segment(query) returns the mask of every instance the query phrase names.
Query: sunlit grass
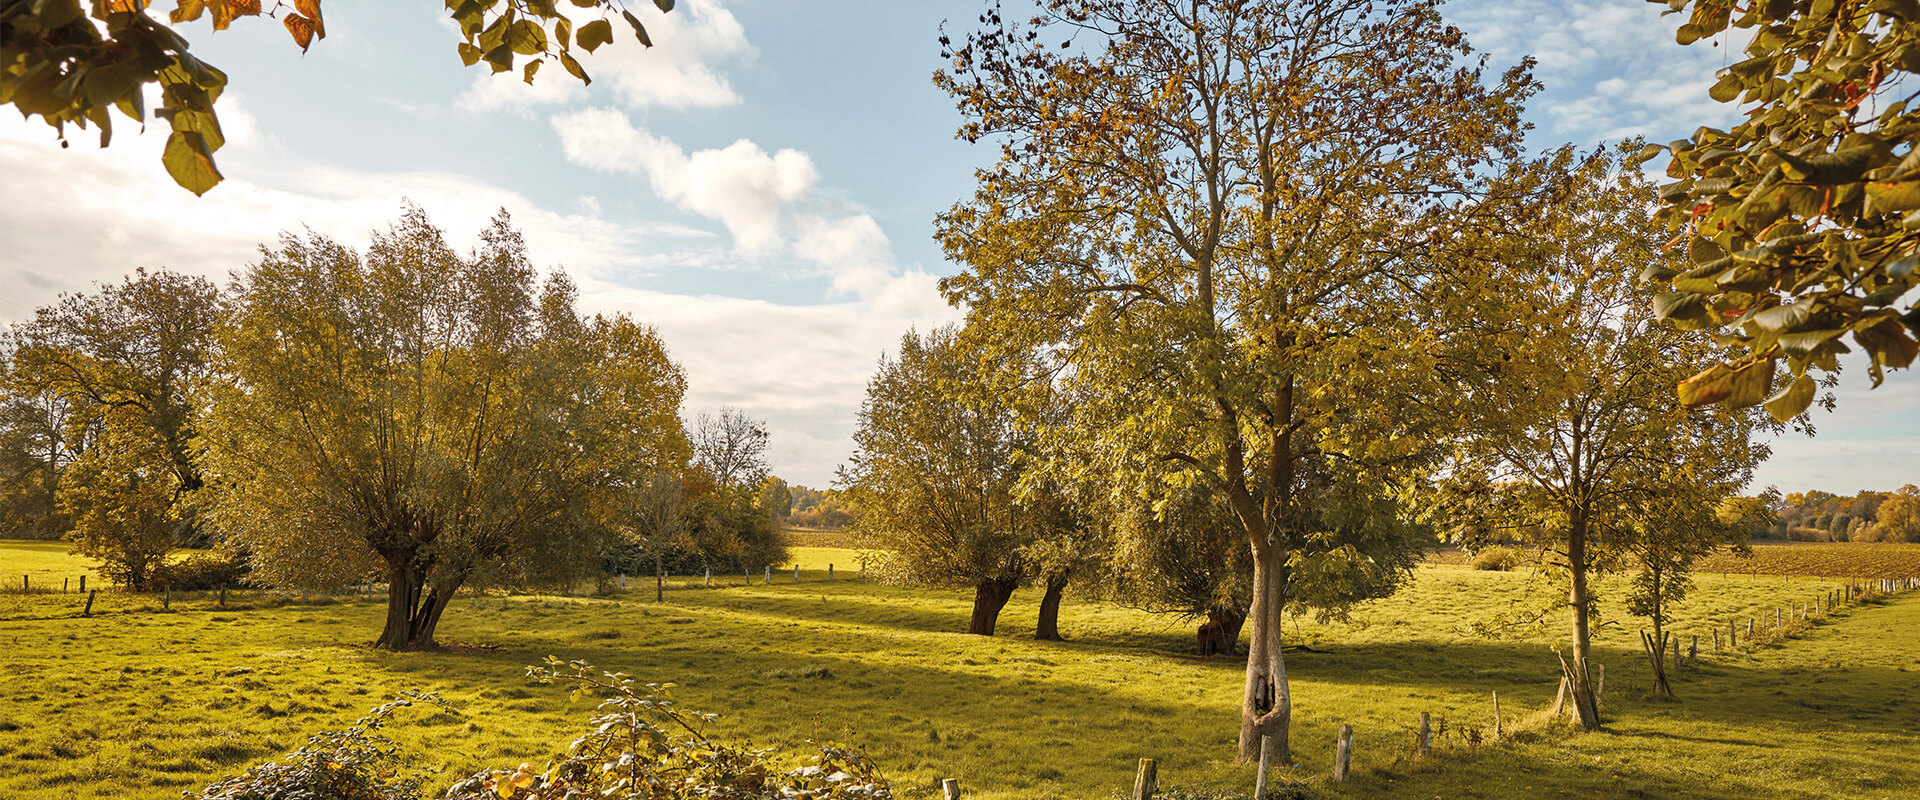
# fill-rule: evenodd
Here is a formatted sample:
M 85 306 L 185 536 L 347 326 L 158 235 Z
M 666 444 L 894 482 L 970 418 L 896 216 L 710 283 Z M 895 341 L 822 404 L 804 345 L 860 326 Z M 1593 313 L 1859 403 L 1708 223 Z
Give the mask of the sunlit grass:
M 1251 770 L 1231 763 L 1241 670 L 1231 659 L 1192 657 L 1192 623 L 1077 599 L 1063 609 L 1064 644 L 1031 640 L 1039 592 L 1018 592 L 993 639 L 963 635 L 971 593 L 895 589 L 853 579 L 854 551 L 796 548 L 803 576 L 716 576 L 717 589 L 680 576 L 656 604 L 651 580 L 607 597 L 485 596 L 457 600 L 440 630 L 450 652 L 390 654 L 368 649 L 384 610 L 375 600 L 354 598 L 304 605 L 247 593 L 220 610 L 212 597 L 176 598 L 172 614 L 150 599 L 104 594 L 91 619 L 58 595 L 7 599 L 0 609 L 0 763 L 14 765 L 4 797 L 170 797 L 300 744 L 310 731 L 341 727 L 403 688 L 441 692 L 461 713 L 412 712 L 397 736 L 442 786 L 467 769 L 542 760 L 577 735 L 586 706 L 523 679 L 524 668 L 551 653 L 679 686 L 674 693 L 689 707 L 720 713 L 720 733 L 798 752 L 808 738 L 831 738 L 868 750 L 909 798 L 934 798 L 937 778 L 957 777 L 970 798 L 1109 797 L 1128 785 L 1138 757 L 1160 758 L 1162 783 L 1246 791 Z M 1646 700 L 1635 619 L 1620 614 L 1618 582 L 1603 583 L 1607 613 L 1596 636 L 1597 659 L 1608 665 L 1608 732 L 1581 735 L 1523 720 L 1552 701 L 1563 618 L 1547 629 L 1491 641 L 1468 633 L 1471 622 L 1534 606 L 1530 575 L 1429 566 L 1398 597 L 1361 609 L 1349 623 L 1288 622 L 1288 637 L 1320 651 L 1289 654 L 1296 704 L 1294 775 L 1330 797 L 1455 797 L 1616 796 L 1683 797 L 1896 797 L 1920 779 L 1920 710 L 1912 696 L 1920 600 L 1902 600 L 1794 628 L 1798 637 L 1704 658 L 1701 668 L 1677 673 L 1675 704 Z M 1822 594 L 1838 583 L 1709 574 L 1674 625 L 1683 636 L 1718 625 Z M 1340 723 L 1356 726 L 1355 781 L 1339 788 L 1323 783 Z M 1446 721 L 1439 754 L 1420 762 L 1407 756 L 1419 711 Z M 1490 742 L 1494 691 L 1508 719 L 1508 739 Z

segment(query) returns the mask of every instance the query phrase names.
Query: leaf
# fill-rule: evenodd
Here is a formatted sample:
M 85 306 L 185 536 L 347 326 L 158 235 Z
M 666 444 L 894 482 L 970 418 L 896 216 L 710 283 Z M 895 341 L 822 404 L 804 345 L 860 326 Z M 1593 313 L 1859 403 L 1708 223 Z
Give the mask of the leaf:
M 1680 382 L 1677 387 L 1677 393 L 1684 407 L 1694 408 L 1719 402 L 1731 395 L 1731 388 L 1727 383 L 1731 372 L 1726 366 L 1717 364 Z
M 1782 334 L 1776 339 L 1780 346 L 1788 352 L 1804 354 L 1814 352 L 1824 344 L 1844 334 L 1846 329 L 1824 329 L 1811 331 L 1801 331 Z
M 513 23 L 509 29 L 506 38 L 507 45 L 516 53 L 523 55 L 534 55 L 543 52 L 547 43 L 546 34 L 543 28 L 532 20 L 522 19 Z
M 1783 150 L 1775 152 L 1781 158 L 1783 171 L 1792 179 L 1818 185 L 1835 185 L 1859 181 L 1869 167 L 1870 158 L 1875 148 L 1869 144 L 1804 158 Z
M 582 81 L 583 85 L 591 85 L 591 79 L 578 62 L 570 53 L 562 52 L 559 56 L 561 62 L 566 70 L 576 78 Z
M 494 73 L 506 72 L 512 68 L 513 54 L 512 48 L 504 43 L 484 53 L 484 58 L 490 65 Z
M 674 9 L 675 5 L 674 0 L 654 0 L 654 3 L 659 10 L 664 13 L 669 13 Z
M 202 0 L 178 0 L 175 9 L 168 14 L 170 23 L 178 24 L 198 19 L 206 9 L 206 3 Z
M 562 50 L 570 49 L 573 43 L 572 30 L 573 32 L 572 21 L 562 16 L 555 20 L 552 37 Z
M 320 7 L 320 0 L 294 0 L 294 5 L 297 12 L 312 21 L 315 32 L 319 37 L 324 39 L 326 35 L 325 27 Z
M 283 17 L 283 24 L 304 53 L 308 50 L 315 31 L 315 26 L 312 20 L 298 14 L 288 14 Z
M 1801 374 L 1766 401 L 1764 408 L 1777 422 L 1785 423 L 1802 413 L 1810 406 L 1816 392 L 1816 382 L 1809 376 Z
M 529 85 L 533 84 L 536 73 L 543 62 L 537 59 L 528 61 L 524 68 L 523 81 Z
M 479 47 L 463 42 L 456 45 L 464 65 L 470 67 L 476 64 L 483 57 L 483 52 Z
M 1865 186 L 1866 194 L 1873 199 L 1874 210 L 1879 211 L 1901 212 L 1920 209 L 1920 181 L 1902 181 L 1898 182 L 1868 182 Z
M 1805 324 L 1811 316 L 1810 308 L 1802 301 L 1763 310 L 1755 314 L 1751 321 L 1764 328 L 1779 331 L 1790 330 Z
M 604 18 L 587 23 L 579 28 L 576 35 L 576 43 L 590 53 L 595 52 L 599 46 L 611 43 L 613 39 L 610 22 Z
M 223 178 L 216 168 L 205 140 L 198 132 L 176 130 L 169 137 L 163 153 L 163 164 L 176 183 L 197 195 L 202 195 L 220 182 Z
M 652 47 L 652 43 L 648 34 L 638 18 L 629 11 L 622 10 L 622 15 L 634 31 L 636 38 L 640 41 L 643 46 Z
M 1729 406 L 1735 408 L 1745 408 L 1760 404 L 1768 394 L 1774 369 L 1774 359 L 1761 359 L 1749 363 L 1734 370 L 1728 379 L 1729 394 L 1726 400 Z

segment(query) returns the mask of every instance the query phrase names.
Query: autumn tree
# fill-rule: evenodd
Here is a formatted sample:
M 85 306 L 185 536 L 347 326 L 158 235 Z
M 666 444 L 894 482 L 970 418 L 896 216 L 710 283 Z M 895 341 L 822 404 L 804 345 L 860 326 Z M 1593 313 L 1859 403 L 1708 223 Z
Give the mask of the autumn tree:
M 1886 541 L 1920 542 L 1920 488 L 1912 484 L 1906 484 L 1879 505 L 1877 521 L 1874 526 L 1880 539 Z
M 691 433 L 693 465 L 704 472 L 718 486 L 735 489 L 752 489 L 758 487 L 770 470 L 767 451 L 771 440 L 763 421 L 753 418 L 738 408 L 724 407 L 715 412 L 701 412 Z
M 43 539 L 61 539 L 70 530 L 70 523 L 58 509 L 58 484 L 67 467 L 83 452 L 95 429 L 90 421 L 73 418 L 71 405 L 61 393 L 47 389 L 15 395 L 5 391 L 5 379 L 0 377 L 0 519 L 5 521 L 7 536 Z
M 1294 549 L 1321 533 L 1323 489 L 1352 486 L 1375 496 L 1348 508 L 1390 512 L 1423 467 L 1447 376 L 1439 367 L 1453 332 L 1446 320 L 1472 309 L 1454 305 L 1451 283 L 1476 272 L 1455 245 L 1478 226 L 1496 164 L 1519 157 L 1521 101 L 1536 88 L 1525 66 L 1489 76 L 1432 2 L 1378 4 L 1354 0 L 1258 3 L 1145 0 L 1047 0 L 1029 25 L 1013 23 L 991 6 L 963 42 L 944 41 L 950 66 L 934 79 L 958 101 L 963 139 L 997 146 L 999 163 L 980 172 L 976 192 L 938 219 L 938 237 L 964 272 L 942 284 L 975 325 L 1010 349 L 1043 351 L 1082 397 L 1074 426 L 1111 480 L 1149 497 L 1172 467 L 1175 481 L 1204 481 L 1229 504 L 1253 561 L 1250 642 L 1240 713 L 1239 758 L 1254 761 L 1264 738 L 1285 759 L 1292 701 L 1282 655 L 1280 618 Z
M 1043 498 L 1033 502 L 1021 497 L 1022 460 L 1033 452 L 1035 434 L 1004 396 L 992 391 L 986 372 L 995 369 L 961 346 L 951 325 L 922 335 L 911 332 L 902 337 L 898 354 L 883 358 L 869 383 L 854 438 L 857 449 L 840 476 L 857 516 L 854 529 L 865 546 L 889 553 L 881 570 L 888 580 L 909 585 L 972 586 L 976 595 L 967 633 L 993 635 L 1000 612 L 1016 588 L 1035 575 L 1037 565 L 1025 545 L 1044 536 L 1063 516 L 1057 505 Z
M 1680 44 L 1716 39 L 1730 27 L 1744 32 L 1747 57 L 1721 69 L 1709 95 L 1742 108 L 1742 120 L 1727 131 L 1703 126 L 1687 139 L 1647 147 L 1640 157 L 1670 156 L 1665 172 L 1676 181 L 1660 187 L 1661 213 L 1673 246 L 1687 254 L 1687 262 L 1657 276 L 1671 289 L 1653 298 L 1660 318 L 1738 344 L 1737 350 L 1691 377 L 1679 390 L 1689 405 L 1724 403 L 1739 408 L 1764 401 L 1776 420 L 1786 421 L 1808 408 L 1816 393 L 1816 374 L 1839 372 L 1839 355 L 1861 348 L 1873 386 L 1881 384 L 1886 369 L 1908 367 L 1920 352 L 1920 271 L 1920 114 L 1911 106 L 1913 77 L 1920 67 L 1920 5 L 1896 2 L 1763 2 L 1744 5 L 1706 0 L 1656 0 L 1687 16 L 1676 32 Z M 1775 391 L 1776 361 L 1787 366 Z
M 685 382 L 655 331 L 622 316 L 583 318 L 574 309 L 574 288 L 559 274 L 538 285 L 520 236 L 501 213 L 468 256 L 458 255 L 416 207 L 374 239 L 364 256 L 319 235 L 287 236 L 238 274 L 233 285 L 231 323 L 221 334 L 228 380 L 215 390 L 205 435 L 211 473 L 231 489 L 220 494 L 217 521 L 254 553 L 255 576 L 281 586 L 326 585 L 384 575 L 388 589 L 387 618 L 376 646 L 393 649 L 430 647 L 446 605 L 464 585 L 537 583 L 592 564 L 619 526 L 633 519 L 632 490 L 654 471 L 684 465 L 688 447 L 677 415 Z
M 201 195 L 223 180 L 212 156 L 225 142 L 214 106 L 228 84 L 227 74 L 193 55 L 178 28 L 205 17 L 213 31 L 223 31 L 241 17 L 276 16 L 302 51 L 327 33 L 320 0 L 295 0 L 265 4 L 255 0 L 174 0 L 165 22 L 148 15 L 149 2 L 93 2 L 85 11 L 80 0 L 9 3 L 0 17 L 0 99 L 28 117 L 40 116 L 66 144 L 65 125 L 99 128 L 101 147 L 110 144 L 114 109 L 141 126 L 147 123 L 146 86 L 157 83 L 161 104 L 152 114 L 172 126 L 162 157 L 167 172 L 182 187 Z M 462 38 L 456 49 L 465 66 L 485 61 L 494 74 L 517 69 L 530 85 L 542 65 L 554 61 L 582 83 L 592 82 L 574 55 L 574 47 L 590 52 L 612 41 L 615 12 L 643 46 L 653 45 L 643 23 L 619 0 L 574 0 L 575 11 L 564 14 L 554 2 L 535 0 L 472 0 L 446 4 Z M 662 13 L 672 9 L 674 0 L 653 0 Z
M 165 271 L 138 271 L 118 284 L 103 286 L 98 293 L 63 295 L 58 303 L 38 309 L 33 318 L 11 328 L 13 353 L 7 379 L 14 397 L 43 397 L 64 407 L 63 437 L 92 440 L 59 477 L 58 504 L 74 525 L 69 535 L 78 553 L 102 560 L 105 572 L 129 587 L 147 589 L 166 557 L 197 524 L 192 497 L 205 483 L 195 459 L 198 393 L 213 370 L 212 352 L 219 311 L 217 289 L 207 280 Z
M 1505 335 L 1492 340 L 1503 353 L 1499 368 L 1472 391 L 1468 433 L 1448 481 L 1476 500 L 1478 513 L 1451 506 L 1444 514 L 1485 524 L 1468 541 L 1495 530 L 1515 534 L 1547 549 L 1565 584 L 1571 636 L 1565 672 L 1579 722 L 1589 729 L 1602 724 L 1590 670 L 1591 632 L 1598 601 L 1593 579 L 1639 553 L 1652 565 L 1636 595 L 1649 607 L 1680 592 L 1687 566 L 1712 539 L 1689 510 L 1710 509 L 1739 490 L 1768 449 L 1748 439 L 1754 420 L 1731 410 L 1689 411 L 1673 396 L 1672 387 L 1706 349 L 1705 343 L 1656 322 L 1638 285 L 1638 275 L 1679 255 L 1666 252 L 1646 209 L 1647 189 L 1604 157 L 1583 164 L 1566 194 L 1543 208 L 1536 226 L 1509 251 L 1512 270 L 1488 302 L 1490 314 L 1511 314 Z
M 1204 620 L 1198 628 L 1196 651 L 1198 655 L 1233 654 L 1252 602 L 1252 560 L 1239 525 L 1225 499 L 1202 483 L 1169 488 L 1161 498 L 1139 501 L 1115 514 L 1115 551 L 1111 563 L 1113 598 L 1120 603 L 1159 613 L 1173 613 Z

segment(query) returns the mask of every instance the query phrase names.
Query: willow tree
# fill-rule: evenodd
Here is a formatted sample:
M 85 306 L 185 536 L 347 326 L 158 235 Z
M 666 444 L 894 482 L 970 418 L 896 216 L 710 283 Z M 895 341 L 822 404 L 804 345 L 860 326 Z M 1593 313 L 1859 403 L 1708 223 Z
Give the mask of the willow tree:
M 589 564 L 632 513 L 628 505 L 651 471 L 684 466 L 688 447 L 677 416 L 685 381 L 655 332 L 624 317 L 584 319 L 574 311 L 574 288 L 560 275 L 537 287 L 522 241 L 502 213 L 470 256 L 456 255 L 422 211 L 411 208 L 393 228 L 376 234 L 365 256 L 318 235 L 287 237 L 236 277 L 230 319 L 220 342 L 231 381 L 217 388 L 206 427 L 210 472 L 225 485 L 217 520 L 254 553 L 255 575 L 280 585 L 325 585 L 383 573 L 388 585 L 388 618 L 376 645 L 392 649 L 433 647 L 435 627 L 456 590 L 472 581 L 523 582 Z
M 1565 194 L 1543 207 L 1533 228 L 1507 252 L 1512 265 L 1497 299 L 1489 295 L 1489 315 L 1507 315 L 1506 334 L 1489 340 L 1502 351 L 1501 368 L 1469 393 L 1468 433 L 1450 477 L 1484 513 L 1459 516 L 1530 539 L 1550 552 L 1567 588 L 1563 606 L 1570 615 L 1570 652 L 1564 668 L 1579 722 L 1590 729 L 1602 723 L 1590 670 L 1592 623 L 1598 612 L 1594 575 L 1624 566 L 1635 552 L 1654 560 L 1664 571 L 1652 589 L 1668 588 L 1699 551 L 1698 533 L 1675 510 L 1688 507 L 1710 509 L 1742 488 L 1768 449 L 1748 439 L 1756 420 L 1748 413 L 1719 409 L 1691 412 L 1674 396 L 1673 387 L 1708 350 L 1708 344 L 1656 321 L 1639 278 L 1671 264 L 1680 255 L 1665 249 L 1647 205 L 1651 191 L 1603 156 L 1580 165 Z
M 903 336 L 897 356 L 882 359 L 860 410 L 855 452 L 841 477 L 857 516 L 853 528 L 865 546 L 889 553 L 880 570 L 889 580 L 912 585 L 971 586 L 976 596 L 967 633 L 993 636 L 1000 612 L 1017 588 L 1040 573 L 1041 565 L 1028 545 L 1048 537 L 1068 516 L 1048 497 L 1023 493 L 1020 484 L 1038 438 L 1005 395 L 993 391 L 988 375 L 997 368 L 962 346 L 952 326 L 921 335 L 911 332 Z
M 57 505 L 74 523 L 69 535 L 77 552 L 102 560 L 107 574 L 128 587 L 148 589 L 169 553 L 195 528 L 193 495 L 205 483 L 195 459 L 198 392 L 213 370 L 212 353 L 219 312 L 217 289 L 206 279 L 143 269 L 118 284 L 104 285 L 97 293 L 63 295 L 59 302 L 36 310 L 34 318 L 12 327 L 9 343 L 13 350 L 7 375 L 8 391 L 20 396 L 53 395 L 64 408 L 66 438 L 89 443 L 60 477 Z
M 937 221 L 945 249 L 966 271 L 943 284 L 951 299 L 968 305 L 970 322 L 1015 348 L 1041 348 L 1086 398 L 1072 428 L 1089 439 L 1089 465 L 1147 497 L 1157 481 L 1205 481 L 1228 502 L 1254 562 L 1238 757 L 1256 759 L 1263 736 L 1285 755 L 1292 702 L 1283 661 L 1279 616 L 1295 545 L 1315 538 L 1326 485 L 1359 486 L 1390 495 L 1420 466 L 1439 388 L 1447 318 L 1468 311 L 1445 286 L 1471 272 L 1447 254 L 1484 199 L 1488 161 L 1518 157 L 1521 101 L 1536 88 L 1525 65 L 1491 77 L 1432 2 L 1381 4 L 1357 0 L 1258 3 L 1157 0 L 1047 0 L 1029 25 L 1012 24 L 990 8 L 977 31 L 946 47 L 952 64 L 935 78 L 959 103 L 962 138 L 999 145 L 999 163 L 978 173 L 978 189 Z

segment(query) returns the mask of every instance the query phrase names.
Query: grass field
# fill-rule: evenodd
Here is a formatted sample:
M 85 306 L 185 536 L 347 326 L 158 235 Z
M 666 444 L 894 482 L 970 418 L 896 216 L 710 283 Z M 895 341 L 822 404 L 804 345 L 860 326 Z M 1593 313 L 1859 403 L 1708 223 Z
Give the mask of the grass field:
M 677 578 L 663 603 L 652 603 L 652 587 L 601 597 L 484 596 L 456 600 L 440 630 L 451 652 L 391 654 L 367 649 L 383 610 L 373 599 L 345 598 L 307 605 L 241 592 L 222 610 L 211 596 L 176 595 L 170 614 L 151 598 L 103 593 L 93 618 L 78 618 L 78 598 L 58 595 L 0 596 L 0 762 L 11 766 L 0 796 L 30 800 L 77 797 L 170 797 L 300 744 L 310 731 L 340 727 L 403 688 L 440 692 L 460 710 L 411 712 L 398 737 L 441 786 L 471 769 L 543 760 L 576 735 L 588 707 L 520 676 L 548 653 L 675 684 L 684 705 L 719 713 L 718 733 L 797 752 L 808 738 L 831 738 L 868 750 L 907 798 L 935 798 L 937 778 L 958 777 L 969 798 L 1109 798 L 1128 786 L 1138 757 L 1159 758 L 1162 785 L 1230 789 L 1244 796 L 1252 771 L 1230 763 L 1241 672 L 1232 659 L 1191 657 L 1191 623 L 1097 603 L 1070 601 L 1061 618 L 1066 644 L 1030 640 L 1039 593 L 1018 592 L 994 638 L 962 636 L 971 593 L 895 589 L 857 580 L 857 552 L 797 547 L 803 582 L 779 570 L 771 587 L 727 575 L 713 591 Z M 1467 633 L 1470 624 L 1531 607 L 1532 576 L 1433 565 L 1397 597 L 1363 608 L 1344 624 L 1289 620 L 1288 639 L 1320 651 L 1289 654 L 1296 708 L 1294 778 L 1324 798 L 1738 797 L 1898 798 L 1920 783 L 1919 597 L 1898 597 L 1790 627 L 1790 635 L 1733 653 L 1705 653 L 1701 667 L 1676 673 L 1677 703 L 1652 702 L 1634 644 L 1639 621 L 1621 614 L 1617 581 L 1602 584 L 1609 603 L 1595 646 L 1607 667 L 1607 731 L 1577 734 L 1529 717 L 1552 700 L 1560 626 L 1489 641 Z M 1675 628 L 1700 634 L 1826 593 L 1840 583 L 1800 578 L 1704 575 Z M 1325 783 L 1339 724 L 1356 727 L 1355 779 L 1339 787 Z M 1432 758 L 1409 757 L 1418 712 L 1431 711 L 1442 733 Z M 1491 693 L 1499 692 L 1509 736 L 1491 742 Z M 14 543 L 1 543 L 0 571 L 21 563 Z M 824 581 L 827 562 L 842 580 Z

